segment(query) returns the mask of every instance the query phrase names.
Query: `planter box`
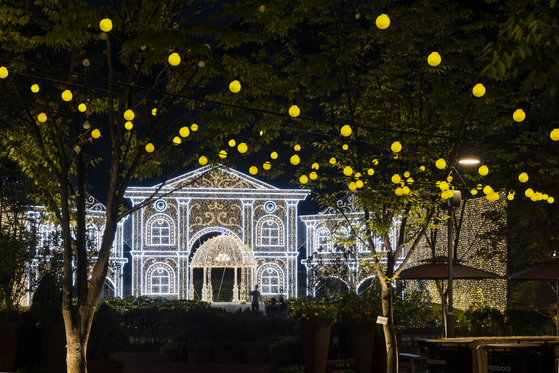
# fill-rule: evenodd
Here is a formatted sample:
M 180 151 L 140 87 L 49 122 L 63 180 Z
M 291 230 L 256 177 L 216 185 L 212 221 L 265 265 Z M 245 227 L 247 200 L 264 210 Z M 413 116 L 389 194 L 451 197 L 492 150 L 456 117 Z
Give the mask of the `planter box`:
M 198 364 L 201 363 L 210 363 L 211 361 L 211 351 L 198 351 L 188 350 L 188 360 L 187 358 L 188 363 Z
M 239 350 L 215 350 L 214 353 L 214 362 L 217 363 L 232 364 L 236 364 L 241 362 L 241 351 Z
M 93 361 L 88 361 L 88 373 L 123 373 L 124 369 L 124 361 L 113 361 L 95 360 Z

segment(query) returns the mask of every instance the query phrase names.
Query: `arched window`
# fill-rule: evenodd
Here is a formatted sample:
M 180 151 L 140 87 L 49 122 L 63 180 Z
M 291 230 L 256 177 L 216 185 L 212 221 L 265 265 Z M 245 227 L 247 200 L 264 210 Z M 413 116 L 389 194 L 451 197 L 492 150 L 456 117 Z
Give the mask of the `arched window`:
M 99 233 L 96 227 L 91 225 L 87 227 L 86 234 L 86 246 L 88 251 L 94 251 L 99 249 Z
M 148 287 L 149 293 L 154 294 L 166 294 L 171 293 L 171 277 L 170 273 L 166 268 L 162 267 L 157 267 L 150 272 Z
M 261 225 L 260 229 L 261 245 L 266 246 L 276 246 L 280 245 L 280 229 L 279 225 L 276 221 L 272 220 L 265 220 Z
M 316 233 L 315 246 L 315 252 L 321 252 L 325 253 L 330 251 L 331 240 L 330 237 L 330 232 L 328 229 L 323 227 L 319 229 Z
M 278 271 L 271 267 L 269 267 L 261 271 L 260 281 L 262 293 L 263 295 L 276 294 L 280 294 L 280 275 Z
M 164 217 L 156 217 L 154 220 L 153 218 L 149 227 L 149 237 L 148 244 L 155 245 L 169 245 L 173 244 L 172 239 L 172 227 L 168 219 Z

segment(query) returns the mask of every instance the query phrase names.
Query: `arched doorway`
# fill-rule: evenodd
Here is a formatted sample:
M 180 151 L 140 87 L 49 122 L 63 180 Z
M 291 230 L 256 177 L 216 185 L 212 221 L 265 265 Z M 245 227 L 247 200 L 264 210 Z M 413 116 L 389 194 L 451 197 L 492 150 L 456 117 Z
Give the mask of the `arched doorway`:
M 256 261 L 249 247 L 245 245 L 237 238 L 226 235 L 219 235 L 208 240 L 197 249 L 192 258 L 190 265 L 190 280 L 189 289 L 190 299 L 194 299 L 193 270 L 200 267 L 203 271 L 202 301 L 213 302 L 213 293 L 211 277 L 212 269 L 217 268 L 233 268 L 234 272 L 233 293 L 232 302 L 246 301 L 256 265 Z

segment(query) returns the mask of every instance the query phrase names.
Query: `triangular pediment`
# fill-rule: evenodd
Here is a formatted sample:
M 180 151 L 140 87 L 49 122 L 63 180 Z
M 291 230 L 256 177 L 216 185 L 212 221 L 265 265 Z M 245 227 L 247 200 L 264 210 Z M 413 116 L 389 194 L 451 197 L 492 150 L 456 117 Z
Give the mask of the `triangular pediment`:
M 274 187 L 255 178 L 225 166 L 219 164 L 206 166 L 173 179 L 169 180 L 163 188 L 164 189 L 178 190 L 179 189 L 195 189 L 199 188 L 210 189 L 247 189 L 270 190 L 277 190 L 278 188 Z

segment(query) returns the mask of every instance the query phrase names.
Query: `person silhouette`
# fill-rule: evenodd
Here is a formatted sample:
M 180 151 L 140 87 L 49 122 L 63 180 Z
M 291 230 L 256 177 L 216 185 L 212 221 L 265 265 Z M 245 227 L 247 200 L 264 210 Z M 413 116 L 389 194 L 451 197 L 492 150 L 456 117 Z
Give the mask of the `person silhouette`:
M 258 286 L 256 286 L 254 290 L 248 294 L 252 297 L 251 305 L 251 309 L 254 311 L 259 309 L 259 298 L 261 298 L 261 295 L 259 291 L 258 290 Z

